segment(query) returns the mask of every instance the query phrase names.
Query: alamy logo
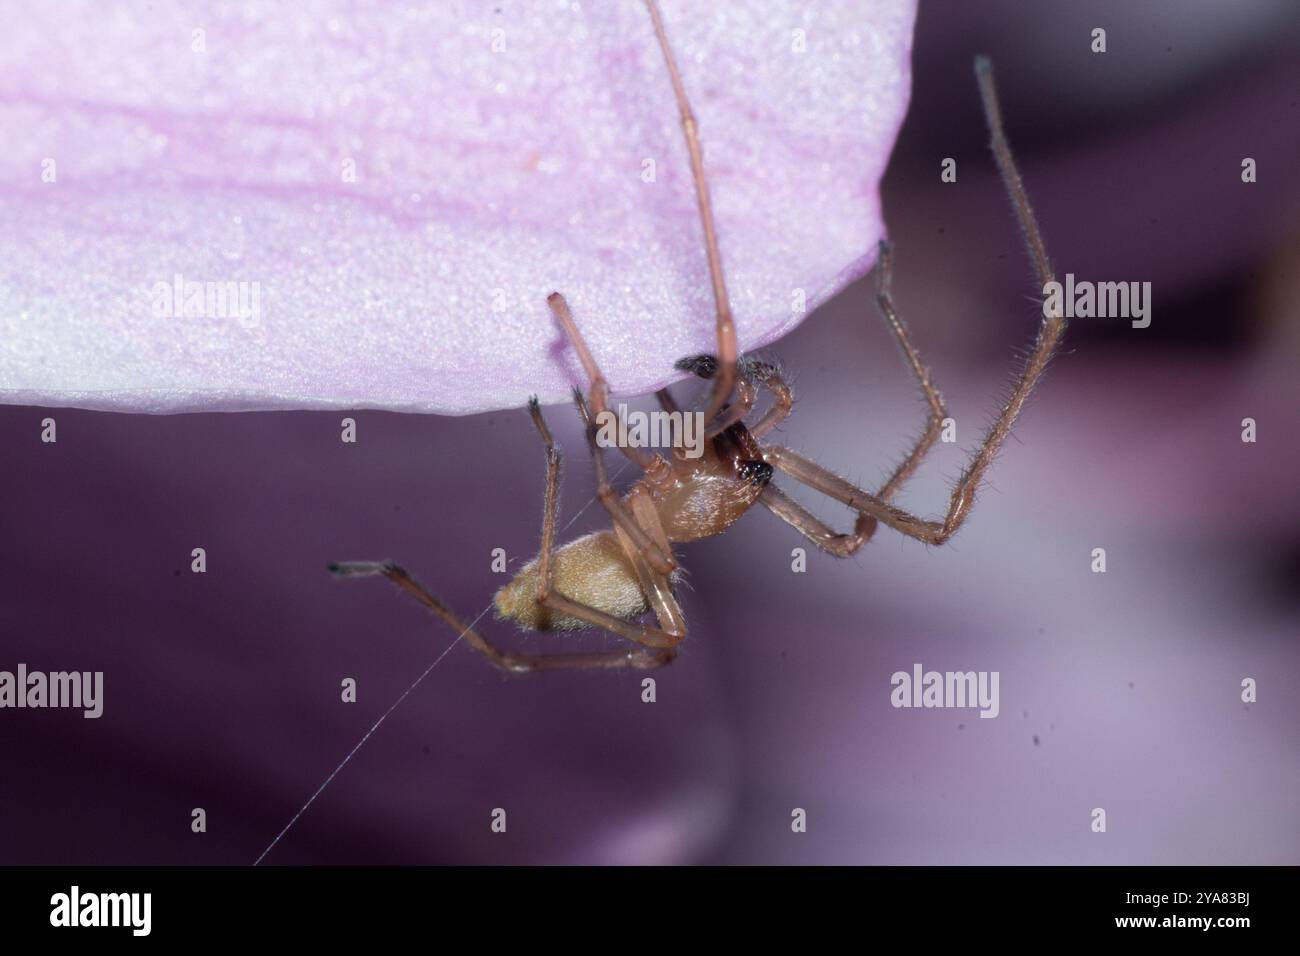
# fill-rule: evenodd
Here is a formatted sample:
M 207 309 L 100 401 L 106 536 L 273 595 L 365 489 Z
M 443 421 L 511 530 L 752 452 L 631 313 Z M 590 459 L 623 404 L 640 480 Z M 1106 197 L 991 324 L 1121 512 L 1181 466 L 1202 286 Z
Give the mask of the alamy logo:
M 55 927 L 130 927 L 134 936 L 148 936 L 151 931 L 151 893 L 82 893 L 77 885 L 73 885 L 68 893 L 56 893 L 51 898 L 50 924 Z
M 256 281 L 186 281 L 181 274 L 176 274 L 171 284 L 161 281 L 154 284 L 152 291 L 152 315 L 161 318 L 234 318 L 245 328 L 260 327 L 260 283 Z
M 596 415 L 595 422 L 597 427 L 596 442 L 601 447 L 645 448 L 651 447 L 684 449 L 686 458 L 695 459 L 703 455 L 704 412 L 662 411 L 629 411 L 625 404 L 619 404 L 617 412 L 606 410 Z
M 1073 273 L 1067 273 L 1064 285 L 1055 280 L 1046 284 L 1043 290 L 1044 299 L 1043 308 L 1045 317 L 1060 315 L 1069 318 L 1131 318 L 1133 328 L 1147 328 L 1151 323 L 1151 282 L 1106 282 L 1076 281 Z
M 999 672 L 948 672 L 924 671 L 921 663 L 915 663 L 911 672 L 897 671 L 891 677 L 891 705 L 896 708 L 980 708 L 980 718 L 996 718 L 999 712 Z
M 83 717 L 93 719 L 101 716 L 103 709 L 103 672 L 52 672 L 28 671 L 25 663 L 18 663 L 16 672 L 0 671 L 0 708 L 64 708 L 83 709 Z

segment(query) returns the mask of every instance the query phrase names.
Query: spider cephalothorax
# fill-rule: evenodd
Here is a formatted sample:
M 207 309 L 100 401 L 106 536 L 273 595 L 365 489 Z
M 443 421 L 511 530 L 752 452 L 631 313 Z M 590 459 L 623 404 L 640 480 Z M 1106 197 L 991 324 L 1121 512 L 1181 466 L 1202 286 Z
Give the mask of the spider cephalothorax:
M 927 425 L 911 451 L 874 493 L 862 489 L 792 451 L 761 441 L 790 413 L 794 398 L 775 365 L 739 358 L 697 129 L 656 4 L 646 0 L 681 114 L 699 207 L 716 309 L 717 354 L 681 359 L 676 367 L 712 382 L 702 418 L 703 449 L 674 447 L 661 454 L 626 443 L 617 447 L 643 473 L 622 496 L 610 487 L 596 421 L 609 419 L 609 386 L 559 292 L 547 301 L 589 378 L 587 396 L 575 388 L 575 403 L 584 421 L 600 499 L 613 526 L 561 545 L 555 543 L 561 456 L 535 398 L 528 407 L 546 448 L 547 468 L 540 552 L 493 598 L 497 614 L 527 630 L 544 631 L 601 628 L 629 641 L 628 649 L 578 653 L 511 652 L 489 641 L 391 561 L 332 564 L 334 572 L 347 577 L 383 575 L 423 602 L 497 666 L 516 672 L 575 667 L 657 667 L 674 658 L 687 630 L 674 590 L 681 572 L 673 546 L 721 534 L 755 504 L 760 504 L 820 548 L 838 557 L 853 555 L 882 525 L 930 544 L 944 544 L 964 522 L 984 474 L 1060 342 L 1066 323 L 1059 311 L 1045 308 L 1035 343 L 1009 397 L 951 493 L 946 513 L 938 520 L 920 519 L 891 503 L 938 438 L 947 412 L 895 309 L 891 296 L 892 248 L 882 242 L 877 263 L 877 303 L 928 403 Z M 989 61 L 978 58 L 976 72 L 996 160 L 1044 288 L 1054 280 L 1037 225 L 1003 132 Z M 849 506 L 856 517 L 851 530 L 838 533 L 785 494 L 772 478 L 778 473 Z M 666 389 L 656 394 L 666 413 L 682 413 Z M 749 421 L 761 392 L 773 399 L 761 416 Z M 649 612 L 656 618 L 653 626 L 639 620 Z

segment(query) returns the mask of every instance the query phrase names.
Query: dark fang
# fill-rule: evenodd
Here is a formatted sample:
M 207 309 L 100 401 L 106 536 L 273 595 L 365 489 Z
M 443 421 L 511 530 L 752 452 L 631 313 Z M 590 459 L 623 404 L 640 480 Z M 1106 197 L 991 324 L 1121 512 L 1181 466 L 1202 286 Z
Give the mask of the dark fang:
M 718 361 L 714 356 L 705 354 L 678 360 L 675 364 L 675 368 L 681 371 L 688 372 L 704 379 L 711 379 L 716 375 L 718 368 Z
M 773 466 L 763 460 L 746 460 L 738 463 L 737 468 L 737 474 L 741 480 L 748 482 L 760 487 L 764 486 L 771 480 L 773 473 Z

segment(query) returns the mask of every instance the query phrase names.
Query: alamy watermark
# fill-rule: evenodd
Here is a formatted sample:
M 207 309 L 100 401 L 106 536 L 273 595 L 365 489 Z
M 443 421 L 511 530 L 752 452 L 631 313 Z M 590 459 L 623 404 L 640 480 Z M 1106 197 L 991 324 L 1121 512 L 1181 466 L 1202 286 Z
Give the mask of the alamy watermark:
M 596 441 L 600 447 L 665 448 L 683 448 L 687 458 L 694 459 L 703 455 L 705 427 L 704 412 L 665 411 L 629 411 L 625 404 L 619 404 L 617 411 L 605 410 L 595 415 Z
M 114 893 L 102 893 L 82 892 L 79 886 L 72 885 L 68 893 L 57 893 L 51 896 L 50 924 L 54 927 L 126 927 L 131 929 L 134 936 L 148 936 L 151 931 L 151 910 L 152 894 L 148 892 Z
M 976 671 L 954 672 L 924 671 L 922 664 L 915 662 L 911 672 L 897 671 L 891 677 L 891 703 L 894 708 L 980 708 L 980 718 L 997 718 L 999 711 L 999 672 Z
M 256 281 L 189 281 L 177 272 L 170 283 L 161 280 L 153 285 L 151 294 L 153 316 L 160 318 L 232 318 L 247 330 L 261 325 L 261 285 Z
M 1147 328 L 1151 323 L 1151 282 L 1106 282 L 1076 281 L 1073 273 L 1066 273 L 1064 284 L 1054 280 L 1044 285 L 1044 317 L 1059 315 L 1069 318 L 1129 318 L 1133 328 Z
M 28 671 L 26 663 L 18 663 L 16 672 L 0 671 L 0 708 L 60 708 L 83 709 L 83 717 L 90 719 L 99 718 L 103 711 L 103 672 L 54 672 Z

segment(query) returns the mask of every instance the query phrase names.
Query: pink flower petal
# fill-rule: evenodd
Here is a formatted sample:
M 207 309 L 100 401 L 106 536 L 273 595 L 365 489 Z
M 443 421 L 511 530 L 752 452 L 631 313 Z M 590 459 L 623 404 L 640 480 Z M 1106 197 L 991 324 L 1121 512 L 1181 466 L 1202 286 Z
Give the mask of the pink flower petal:
M 531 393 L 558 402 L 583 378 L 545 303 L 548 292 L 563 291 L 616 392 L 639 394 L 676 379 L 674 359 L 714 349 L 712 300 L 687 159 L 667 72 L 640 3 L 399 2 L 362 6 L 339 1 L 134 4 L 25 4 L 0 33 L 0 223 L 0 401 L 141 412 L 340 407 L 462 413 L 521 405 Z M 877 187 L 908 100 L 913 0 L 665 4 L 665 18 L 699 121 L 742 348 L 754 348 L 781 336 L 817 305 L 870 267 L 882 228 Z M 205 298 L 192 315 L 163 291 L 183 283 L 241 283 L 242 307 Z

